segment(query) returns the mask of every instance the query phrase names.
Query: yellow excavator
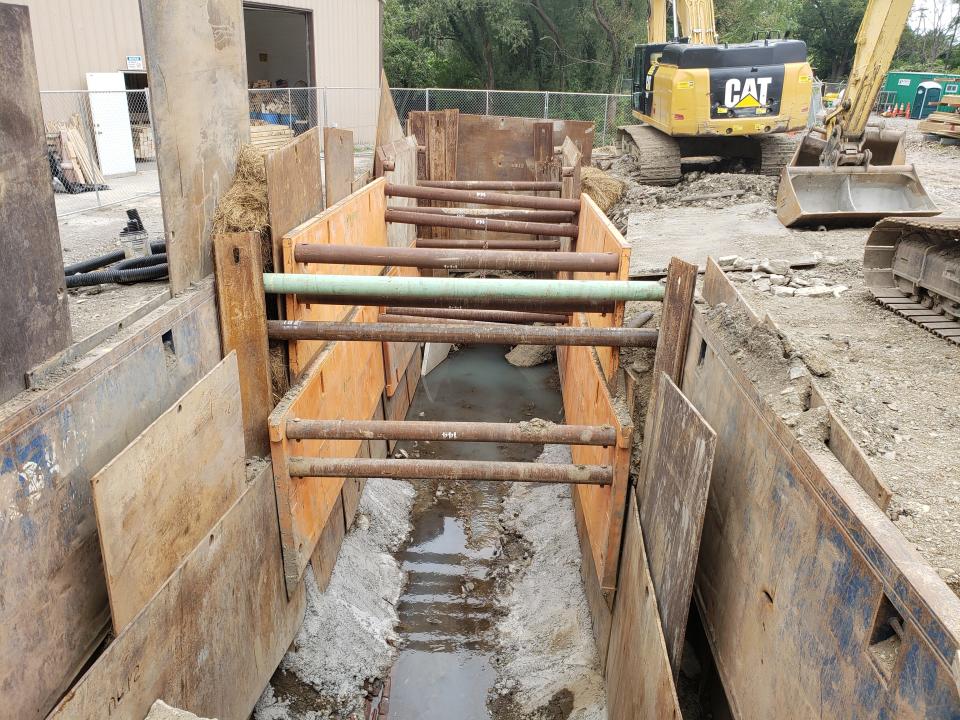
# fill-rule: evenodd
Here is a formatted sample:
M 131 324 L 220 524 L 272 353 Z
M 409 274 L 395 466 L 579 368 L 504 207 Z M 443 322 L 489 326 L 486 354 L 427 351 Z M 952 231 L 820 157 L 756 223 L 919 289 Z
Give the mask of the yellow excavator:
M 673 0 L 675 41 L 667 42 L 667 0 L 649 0 L 648 43 L 636 46 L 632 64 L 633 87 L 632 104 L 633 116 L 644 123 L 619 127 L 620 147 L 635 158 L 641 184 L 670 185 L 680 182 L 682 158 L 710 156 L 743 160 L 760 173 L 778 176 L 793 154 L 796 142 L 784 134 L 806 128 L 810 109 L 813 74 L 807 59 L 807 45 L 799 40 L 771 36 L 740 44 L 717 42 L 713 0 Z
M 903 132 L 868 125 L 870 115 L 910 14 L 913 0 L 869 0 L 856 40 L 856 54 L 842 101 L 825 115 L 822 125 L 812 128 L 802 139 L 791 162 L 782 173 L 777 203 L 777 215 L 786 227 L 809 225 L 825 226 L 871 224 L 885 217 L 906 215 L 929 216 L 940 213 L 926 193 L 913 166 L 906 164 Z

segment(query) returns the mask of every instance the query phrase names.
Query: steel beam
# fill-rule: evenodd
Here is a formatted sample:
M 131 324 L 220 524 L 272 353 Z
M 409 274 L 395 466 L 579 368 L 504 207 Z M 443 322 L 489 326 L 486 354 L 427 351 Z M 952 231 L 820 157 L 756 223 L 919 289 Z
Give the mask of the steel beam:
M 291 439 L 338 439 L 477 442 L 551 444 L 593 446 L 614 446 L 617 441 L 616 429 L 610 426 L 567 425 L 535 422 L 503 423 L 426 421 L 373 421 L 292 419 L 286 423 L 286 436 Z
M 558 465 L 540 463 L 404 459 L 404 460 L 353 458 L 324 458 L 290 457 L 288 461 L 288 471 L 291 477 L 343 478 L 348 477 L 370 478 L 415 479 L 554 483 L 596 485 L 611 485 L 614 471 L 608 466 L 562 464 Z
M 494 270 L 548 272 L 618 272 L 620 261 L 619 255 L 612 253 L 545 252 L 487 250 L 455 250 L 400 247 L 374 247 L 353 245 L 311 244 L 300 243 L 294 246 L 294 258 L 296 262 L 305 263 L 388 266 L 444 269 L 449 270 Z
M 468 310 L 388 307 L 385 314 L 437 319 L 442 318 L 494 322 L 516 324 L 533 324 L 537 323 L 554 324 L 564 324 L 569 322 L 570 316 L 566 314 L 559 314 L 480 310 Z
M 417 238 L 415 247 L 422 248 L 453 249 L 525 250 L 538 250 L 542 251 L 561 250 L 561 240 L 508 239 L 494 238 L 490 239 L 474 238 L 453 239 L 443 238 Z
M 414 342 L 460 343 L 467 344 L 595 346 L 618 347 L 657 347 L 658 330 L 620 328 L 605 328 L 554 326 L 537 326 L 478 323 L 467 325 L 435 324 L 371 323 L 297 321 L 267 321 L 269 339 L 280 340 Z
M 461 217 L 429 214 L 388 208 L 385 213 L 386 222 L 416 225 L 422 227 L 440 227 L 474 231 L 568 237 L 573 238 L 578 237 L 578 226 L 573 224 L 530 222 L 492 219 L 477 217 Z
M 406 212 L 462 217 L 477 217 L 501 220 L 513 220 L 552 223 L 572 223 L 576 214 L 571 211 L 555 211 L 520 209 L 474 208 L 450 207 L 401 207 L 394 209 Z
M 470 181 L 456 180 L 441 180 L 437 181 L 423 180 L 418 180 L 417 185 L 421 187 L 482 191 L 554 191 L 558 192 L 562 191 L 562 183 L 554 181 L 492 181 L 474 180 Z
M 387 197 L 404 197 L 435 201 L 524 208 L 544 210 L 563 210 L 580 212 L 580 199 L 553 198 L 513 194 L 480 190 L 465 190 L 403 185 L 387 183 L 385 190 Z

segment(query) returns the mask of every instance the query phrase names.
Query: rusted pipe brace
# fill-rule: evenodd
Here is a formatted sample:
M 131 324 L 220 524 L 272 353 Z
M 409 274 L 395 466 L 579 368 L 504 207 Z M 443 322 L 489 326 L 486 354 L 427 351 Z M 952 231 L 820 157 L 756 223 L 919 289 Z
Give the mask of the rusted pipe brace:
M 462 217 L 427 214 L 397 209 L 387 209 L 385 213 L 386 222 L 416 225 L 422 227 L 439 227 L 486 232 L 499 232 L 519 234 L 554 236 L 578 238 L 578 225 L 558 223 L 547 223 Z
M 608 466 L 562 464 L 558 465 L 538 463 L 408 459 L 402 460 L 355 458 L 324 458 L 290 457 L 288 461 L 288 473 L 293 477 L 341 478 L 346 477 L 368 478 L 457 480 L 608 485 L 612 483 L 613 470 Z
M 507 239 L 496 238 L 492 239 L 470 238 L 457 239 L 437 238 L 418 238 L 415 246 L 419 248 L 452 249 L 512 250 L 535 250 L 546 251 L 559 250 L 561 246 L 561 240 Z
M 294 247 L 295 262 L 306 263 L 388 266 L 444 269 L 449 270 L 497 270 L 551 272 L 565 271 L 576 272 L 617 272 L 621 257 L 613 253 L 542 252 L 481 250 L 460 250 L 395 247 L 375 247 L 352 245 L 300 244 Z
M 477 217 L 492 219 L 554 223 L 572 223 L 576 214 L 569 211 L 554 211 L 519 209 L 470 208 L 448 207 L 407 207 L 399 206 L 392 208 L 404 212 L 414 212 L 425 214 L 472 218 Z
M 569 322 L 569 314 L 561 314 L 537 313 L 487 310 L 457 310 L 453 309 L 411 308 L 389 307 L 385 309 L 387 314 L 435 318 L 443 318 L 519 324 L 531 324 L 538 323 L 553 324 L 558 323 L 563 324 Z
M 562 191 L 562 183 L 553 181 L 494 181 L 472 180 L 465 181 L 461 180 L 421 180 L 417 182 L 418 187 L 482 191 Z
M 615 446 L 617 439 L 616 429 L 611 426 L 568 425 L 526 422 L 516 423 L 452 422 L 438 421 L 373 421 L 292 419 L 286 422 L 286 436 L 291 439 L 346 439 L 416 441 L 443 441 L 554 444 L 590 446 Z
M 475 190 L 463 190 L 391 184 L 386 185 L 385 194 L 390 197 L 405 197 L 436 201 L 524 208 L 544 210 L 564 210 L 580 212 L 580 199 L 553 198 Z
M 413 324 L 289 321 L 267 321 L 269 339 L 282 340 L 414 342 L 433 342 L 475 344 L 524 345 L 603 346 L 610 347 L 656 347 L 659 331 L 645 329 L 510 325 L 486 323 L 469 326 L 441 324 Z

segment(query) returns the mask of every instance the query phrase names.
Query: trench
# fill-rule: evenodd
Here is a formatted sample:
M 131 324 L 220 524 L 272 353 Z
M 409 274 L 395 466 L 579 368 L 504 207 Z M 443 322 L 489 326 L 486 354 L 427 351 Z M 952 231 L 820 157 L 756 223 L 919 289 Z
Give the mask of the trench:
M 410 541 L 396 556 L 409 579 L 398 607 L 401 648 L 392 671 L 389 695 L 389 720 L 443 719 L 480 720 L 492 717 L 487 708 L 488 693 L 497 679 L 493 663 L 498 602 L 494 567 L 501 552 L 501 534 L 497 521 L 508 486 L 504 483 L 463 481 L 420 481 L 416 485 Z M 537 418 L 562 422 L 562 402 L 555 362 L 531 368 L 516 368 L 503 359 L 508 348 L 496 346 L 464 346 L 422 380 L 406 418 L 410 420 L 516 422 Z M 421 458 L 502 461 L 534 461 L 543 450 L 543 445 L 451 442 L 400 442 L 395 451 Z

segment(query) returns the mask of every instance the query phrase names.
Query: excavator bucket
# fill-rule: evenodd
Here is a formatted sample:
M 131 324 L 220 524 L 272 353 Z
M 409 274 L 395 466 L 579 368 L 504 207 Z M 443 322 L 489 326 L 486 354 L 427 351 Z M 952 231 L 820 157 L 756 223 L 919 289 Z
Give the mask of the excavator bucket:
M 875 226 L 869 237 L 864 253 L 864 280 L 877 302 L 905 318 L 950 341 L 960 344 L 960 218 L 939 218 L 935 220 L 905 217 L 882 220 Z
M 869 128 L 862 147 L 870 151 L 871 164 L 867 166 L 821 167 L 818 160 L 824 144 L 823 136 L 813 132 L 805 136 L 791 162 L 782 173 L 777 202 L 777 216 L 785 227 L 818 226 L 852 226 L 873 224 L 883 218 L 894 216 L 932 216 L 941 213 L 924 189 L 914 167 L 905 163 L 902 133 Z

